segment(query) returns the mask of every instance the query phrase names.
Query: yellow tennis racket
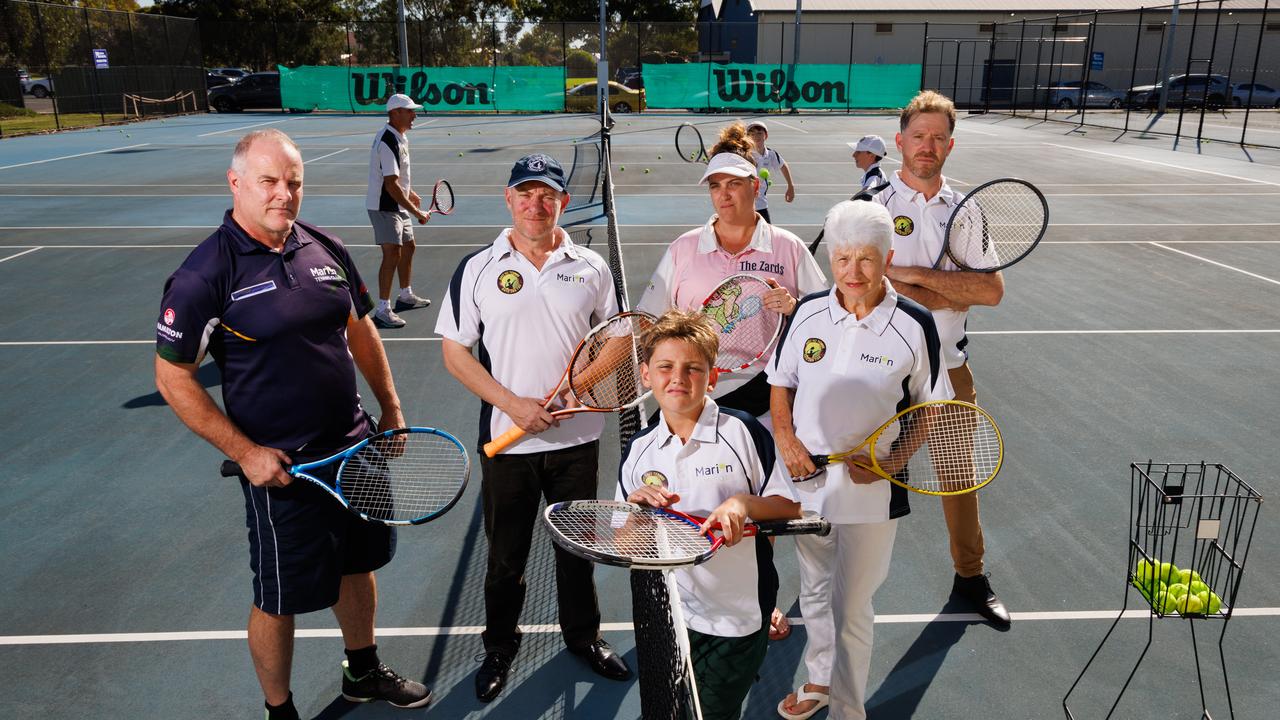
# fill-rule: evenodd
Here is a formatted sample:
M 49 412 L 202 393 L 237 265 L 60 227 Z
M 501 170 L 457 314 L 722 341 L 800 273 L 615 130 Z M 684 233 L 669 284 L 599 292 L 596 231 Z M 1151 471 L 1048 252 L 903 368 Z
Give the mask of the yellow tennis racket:
M 866 461 L 853 463 L 910 491 L 931 495 L 957 495 L 975 491 L 991 482 L 999 472 L 1003 458 L 1003 441 L 997 425 L 989 414 L 976 405 L 961 401 L 945 400 L 922 403 L 903 410 L 877 429 L 856 449 L 833 454 L 809 456 L 817 468 L 812 474 L 792 480 L 798 483 L 814 479 L 824 473 L 826 465 L 862 455 Z

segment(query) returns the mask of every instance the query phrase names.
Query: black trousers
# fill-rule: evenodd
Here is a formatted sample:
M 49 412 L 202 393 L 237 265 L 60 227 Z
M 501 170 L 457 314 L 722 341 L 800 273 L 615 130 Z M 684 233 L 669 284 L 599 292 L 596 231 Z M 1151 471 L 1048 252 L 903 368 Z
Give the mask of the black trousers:
M 521 640 L 518 622 L 526 594 L 525 569 L 531 546 L 534 525 L 538 520 L 540 498 L 548 503 L 596 498 L 597 492 L 599 442 L 593 441 L 576 447 L 539 453 L 500 455 L 493 458 L 480 457 L 483 476 L 481 488 L 485 533 L 490 547 L 485 581 L 486 627 L 482 637 L 486 652 L 517 653 Z M 560 624 L 565 644 L 571 648 L 581 648 L 599 639 L 600 614 L 593 578 L 593 564 L 555 547 L 557 596 Z

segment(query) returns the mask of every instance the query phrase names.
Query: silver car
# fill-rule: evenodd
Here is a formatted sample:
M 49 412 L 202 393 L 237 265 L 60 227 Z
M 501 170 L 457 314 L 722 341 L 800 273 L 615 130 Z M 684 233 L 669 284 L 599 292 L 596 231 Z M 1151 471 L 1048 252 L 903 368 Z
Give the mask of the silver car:
M 1064 109 L 1069 109 L 1079 107 L 1083 104 L 1089 107 L 1096 107 L 1119 108 L 1123 106 L 1125 92 L 1111 88 L 1100 82 L 1091 81 L 1087 82 L 1087 93 L 1082 93 L 1082 81 L 1065 81 L 1056 86 L 1048 88 L 1050 105 Z M 1084 103 L 1080 102 L 1083 94 Z
M 1280 91 L 1268 85 L 1260 83 L 1245 83 L 1235 87 L 1232 97 L 1232 106 L 1238 108 L 1243 108 L 1246 104 L 1251 107 L 1280 108 Z

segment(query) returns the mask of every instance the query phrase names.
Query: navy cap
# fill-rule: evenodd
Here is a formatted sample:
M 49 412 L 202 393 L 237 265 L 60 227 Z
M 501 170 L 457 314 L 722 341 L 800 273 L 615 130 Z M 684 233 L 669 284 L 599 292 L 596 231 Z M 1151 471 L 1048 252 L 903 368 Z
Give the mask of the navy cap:
M 566 183 L 564 171 L 560 163 L 548 155 L 538 153 L 523 157 L 517 161 L 513 167 L 507 187 L 514 187 L 519 184 L 529 181 L 536 181 L 547 185 L 558 191 L 564 191 Z

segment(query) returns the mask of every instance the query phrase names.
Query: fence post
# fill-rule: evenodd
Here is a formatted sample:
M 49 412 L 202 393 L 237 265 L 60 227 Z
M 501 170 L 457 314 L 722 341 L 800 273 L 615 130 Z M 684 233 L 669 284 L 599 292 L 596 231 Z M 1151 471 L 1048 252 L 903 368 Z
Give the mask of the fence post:
M 994 73 L 994 54 L 996 42 L 997 24 L 993 21 L 987 60 L 985 70 L 985 75 L 983 84 L 984 88 L 984 102 L 983 113 L 988 114 L 990 110 L 992 84 L 992 77 Z
M 127 23 L 130 52 L 131 66 L 134 77 L 135 89 L 140 93 L 142 92 L 141 81 L 138 72 L 138 62 L 135 38 L 133 29 L 132 18 L 133 13 L 126 13 L 126 19 Z M 207 109 L 207 88 L 205 88 L 205 106 Z
M 1093 19 L 1090 24 L 1085 56 L 1086 63 L 1081 83 L 1081 91 L 1080 118 L 1079 127 L 1083 127 L 1087 108 L 1088 96 L 1088 85 L 1091 77 L 1092 55 L 1092 48 L 1094 44 L 1098 14 L 1098 10 L 1095 9 Z
M 1216 45 L 1220 24 L 1222 5 L 1223 0 L 1218 0 L 1218 5 L 1207 68 L 1206 73 L 1205 96 L 1201 104 L 1196 137 L 1198 143 L 1201 139 L 1204 125 L 1204 118 L 1208 103 L 1212 79 L 1212 75 L 1216 53 Z M 1224 101 L 1224 108 L 1229 105 L 1231 101 L 1230 84 L 1228 79 Z
M 856 22 L 850 22 L 850 33 L 847 78 L 848 93 L 846 99 L 846 114 L 850 113 L 852 108 L 853 84 L 853 74 L 852 70 L 854 57 L 854 44 L 856 29 Z
M 1013 116 L 1017 117 L 1018 97 L 1020 88 L 1021 64 L 1022 55 L 1025 42 L 1026 19 L 1025 16 L 1021 23 L 1021 32 L 1015 59 L 1015 64 L 1013 88 L 1010 104 Z
M 164 18 L 163 22 L 165 49 L 165 58 L 169 67 L 170 85 L 167 90 L 166 96 L 170 97 L 176 94 L 176 89 L 177 83 L 175 75 L 175 68 L 171 61 L 172 59 L 172 50 L 170 40 L 168 24 L 169 16 L 161 16 Z
M 1200 1 L 1195 3 L 1195 11 L 1185 66 L 1183 87 L 1179 107 L 1179 115 L 1175 133 L 1175 138 L 1181 139 L 1181 130 L 1186 108 L 1186 99 L 1188 91 L 1185 75 L 1190 73 L 1193 58 L 1198 21 L 1201 10 Z M 1206 78 L 1205 91 L 1205 98 L 1207 101 L 1208 89 L 1208 83 Z
M 1246 110 L 1242 130 L 1240 144 L 1245 144 L 1250 111 L 1256 78 L 1261 49 L 1266 30 L 1266 23 L 1269 6 L 1269 0 L 1264 0 L 1264 6 L 1261 19 L 1259 26 L 1259 34 L 1253 64 L 1253 71 L 1250 82 L 1250 92 L 1246 102 Z
M 45 62 L 45 74 L 49 81 L 50 89 L 49 96 L 51 100 L 55 122 L 55 128 L 59 130 L 61 129 L 58 105 L 57 94 L 53 92 L 52 71 L 51 63 L 46 42 L 40 3 L 35 3 L 34 6 L 36 13 L 37 27 Z
M 1055 58 L 1058 45 L 1058 33 L 1060 14 L 1055 14 L 1054 23 L 1051 29 L 1052 31 L 1050 50 L 1051 50 L 1050 59 L 1046 82 L 1046 91 L 1044 109 L 1044 120 L 1048 120 L 1049 107 L 1052 94 L 1052 87 L 1054 87 L 1054 69 L 1056 62 Z
M 1044 42 L 1042 26 L 1037 26 L 1037 47 L 1035 71 L 1033 79 L 1033 89 L 1030 106 L 1031 110 L 1029 117 L 1034 116 L 1034 112 L 1039 91 L 1039 79 Z
M 920 91 L 925 89 L 928 55 L 928 46 L 929 40 L 928 29 L 929 23 L 926 21 L 923 28 L 923 37 L 921 63 L 922 68 L 921 72 Z
M 94 103 L 99 111 L 101 123 L 105 125 L 105 112 L 103 106 L 96 58 L 94 58 L 93 79 L 93 91 Z M 92 59 L 93 55 L 93 39 L 88 12 L 88 8 L 82 7 L 82 15 L 84 23 L 85 32 L 86 48 L 90 50 Z

